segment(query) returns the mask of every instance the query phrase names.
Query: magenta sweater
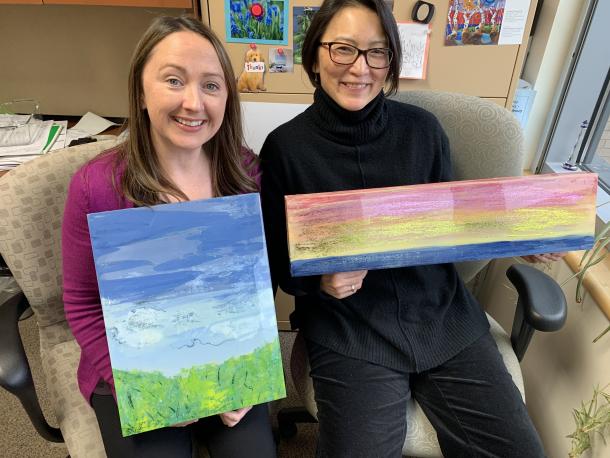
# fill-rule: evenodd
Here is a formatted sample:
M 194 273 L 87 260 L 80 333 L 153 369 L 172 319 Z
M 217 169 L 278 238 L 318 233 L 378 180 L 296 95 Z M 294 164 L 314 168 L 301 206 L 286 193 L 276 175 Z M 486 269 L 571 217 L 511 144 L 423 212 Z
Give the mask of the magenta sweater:
M 71 181 L 65 206 L 62 227 L 63 287 L 63 299 L 66 318 L 81 349 L 81 355 L 77 375 L 78 384 L 81 392 L 88 402 L 98 382 L 102 379 L 109 384 L 116 398 L 104 323 L 86 215 L 92 213 L 128 208 L 132 208 L 133 204 L 117 192 L 113 184 L 113 173 L 115 183 L 120 183 L 121 175 L 124 168 L 120 167 L 116 172 L 114 167 L 117 151 L 111 150 L 96 157 L 76 172 Z M 253 152 L 243 148 L 244 163 L 248 165 L 253 159 Z

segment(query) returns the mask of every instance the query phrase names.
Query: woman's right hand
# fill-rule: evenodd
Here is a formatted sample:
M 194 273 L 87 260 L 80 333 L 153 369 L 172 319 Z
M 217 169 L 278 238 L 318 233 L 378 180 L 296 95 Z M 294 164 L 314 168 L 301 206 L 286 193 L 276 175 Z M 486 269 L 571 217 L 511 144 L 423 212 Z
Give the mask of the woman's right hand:
M 369 270 L 359 270 L 361 271 L 343 272 L 321 275 L 320 287 L 323 292 L 338 299 L 342 299 L 356 293 L 362 286 L 364 278 L 367 274 Z
M 238 424 L 241 419 L 252 409 L 252 406 L 248 406 L 246 407 L 227 412 L 219 414 L 220 420 L 221 418 L 222 423 L 228 427 L 233 427 Z

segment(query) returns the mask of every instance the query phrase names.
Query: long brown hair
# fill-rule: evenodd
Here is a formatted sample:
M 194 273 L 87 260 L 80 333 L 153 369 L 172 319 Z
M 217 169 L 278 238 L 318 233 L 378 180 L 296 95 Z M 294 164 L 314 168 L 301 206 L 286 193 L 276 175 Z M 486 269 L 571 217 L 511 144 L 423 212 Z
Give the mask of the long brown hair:
M 120 149 L 119 161 L 124 163 L 125 169 L 121 179 L 120 188 L 125 197 L 138 206 L 152 205 L 164 202 L 163 196 L 171 195 L 179 200 L 189 200 L 181 189 L 164 173 L 152 143 L 150 133 L 150 122 L 146 110 L 142 108 L 143 92 L 142 74 L 151 52 L 159 42 L 171 34 L 180 31 L 191 31 L 200 35 L 212 44 L 220 61 L 227 87 L 227 98 L 224 118 L 218 132 L 204 145 L 210 160 L 213 196 L 231 195 L 256 191 L 258 187 L 250 171 L 256 164 L 255 156 L 245 164 L 242 151 L 243 137 L 241 111 L 234 73 L 227 53 L 213 31 L 196 18 L 187 16 L 177 17 L 163 16 L 155 19 L 139 41 L 132 57 L 128 81 L 129 117 L 127 121 L 129 132 L 128 138 Z
M 313 17 L 302 46 L 302 65 L 314 87 L 320 86 L 318 77 L 314 70 L 318 57 L 318 51 L 321 38 L 334 16 L 342 9 L 348 7 L 364 7 L 374 12 L 379 18 L 388 41 L 388 45 L 392 52 L 393 56 L 386 79 L 388 86 L 387 94 L 396 93 L 399 83 L 400 67 L 402 60 L 402 56 L 397 25 L 392 13 L 383 0 L 325 0 Z

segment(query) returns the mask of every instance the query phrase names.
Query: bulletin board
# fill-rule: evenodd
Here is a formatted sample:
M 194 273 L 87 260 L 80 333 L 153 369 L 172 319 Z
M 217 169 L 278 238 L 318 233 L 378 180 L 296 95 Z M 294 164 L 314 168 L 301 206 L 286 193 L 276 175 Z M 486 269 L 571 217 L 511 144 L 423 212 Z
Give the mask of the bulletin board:
M 434 90 L 456 92 L 477 96 L 492 100 L 510 108 L 525 56 L 529 34 L 536 6 L 537 0 L 531 0 L 526 24 L 521 44 L 492 46 L 445 46 L 445 32 L 450 4 L 454 0 L 427 0 L 435 6 L 435 14 L 430 23 L 431 31 L 426 76 L 426 80 L 400 80 L 400 90 Z M 264 80 L 267 91 L 260 93 L 242 93 L 242 100 L 264 102 L 310 103 L 313 89 L 301 65 L 295 64 L 293 73 L 264 73 Z M 237 76 L 243 71 L 244 59 L 248 44 L 227 42 L 225 30 L 225 0 L 201 0 L 203 20 L 209 23 L 216 33 L 224 40 Z M 319 6 L 321 0 L 290 0 L 288 10 L 288 45 L 257 44 L 267 62 L 270 48 L 280 46 L 293 49 L 293 7 Z M 393 12 L 398 22 L 411 22 L 411 12 L 417 0 L 394 0 Z
M 264 75 L 264 81 L 267 91 L 259 93 L 241 93 L 241 101 L 268 102 L 307 103 L 312 102 L 313 87 L 310 83 L 306 73 L 302 69 L 302 65 L 294 65 L 293 72 L 285 73 L 270 73 L 266 71 Z M 244 68 L 245 54 L 248 49 L 248 43 L 227 42 L 226 29 L 225 0 L 202 0 L 202 12 L 203 20 L 208 22 L 217 35 L 223 40 L 232 62 L 236 78 L 240 75 Z M 288 6 L 287 44 L 257 44 L 257 48 L 262 51 L 266 64 L 269 64 L 269 50 L 280 47 L 292 50 L 293 44 L 293 23 L 292 7 L 297 6 L 319 6 L 321 0 L 303 0 L 299 1 L 287 1 Z

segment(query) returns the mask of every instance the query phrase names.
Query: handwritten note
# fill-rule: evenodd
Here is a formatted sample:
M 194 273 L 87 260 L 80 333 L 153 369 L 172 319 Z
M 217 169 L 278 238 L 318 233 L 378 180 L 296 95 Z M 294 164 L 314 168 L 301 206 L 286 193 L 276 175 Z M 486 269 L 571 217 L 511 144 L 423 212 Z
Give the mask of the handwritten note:
M 402 62 L 400 78 L 415 79 L 426 79 L 426 75 L 430 28 L 428 24 L 410 23 L 398 23 L 398 28 L 402 53 Z

